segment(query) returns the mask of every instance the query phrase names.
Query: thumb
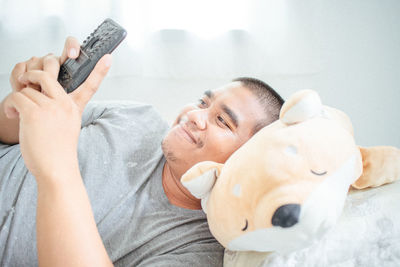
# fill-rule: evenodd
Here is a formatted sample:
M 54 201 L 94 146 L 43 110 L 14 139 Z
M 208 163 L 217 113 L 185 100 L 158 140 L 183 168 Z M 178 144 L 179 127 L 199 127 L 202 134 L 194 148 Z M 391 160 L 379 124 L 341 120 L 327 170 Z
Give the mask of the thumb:
M 86 105 L 95 93 L 99 87 L 103 79 L 106 75 L 111 66 L 112 58 L 110 54 L 106 54 L 98 61 L 95 67 L 86 80 L 75 90 L 69 94 L 77 105 L 78 105 L 81 111 L 83 111 Z

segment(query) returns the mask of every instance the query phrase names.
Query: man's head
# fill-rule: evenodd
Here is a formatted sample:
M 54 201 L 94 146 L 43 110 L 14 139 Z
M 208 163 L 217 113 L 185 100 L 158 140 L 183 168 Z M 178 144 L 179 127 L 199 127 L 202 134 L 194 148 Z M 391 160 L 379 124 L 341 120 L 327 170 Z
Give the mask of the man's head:
M 171 129 L 163 141 L 162 147 L 168 163 L 176 170 L 177 174 L 181 175 L 192 166 L 199 162 L 209 160 L 222 163 L 235 151 L 259 130 L 279 118 L 279 111 L 284 101 L 274 90 L 262 81 L 252 78 L 238 78 L 228 84 L 214 90 L 207 90 L 199 101 L 185 106 L 175 121 Z

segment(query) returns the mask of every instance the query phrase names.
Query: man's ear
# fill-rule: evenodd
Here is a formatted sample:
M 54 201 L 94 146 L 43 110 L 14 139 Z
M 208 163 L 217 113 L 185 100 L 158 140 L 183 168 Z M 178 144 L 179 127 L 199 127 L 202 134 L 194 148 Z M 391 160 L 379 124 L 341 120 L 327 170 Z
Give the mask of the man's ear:
M 216 180 L 219 175 L 224 164 L 222 164 L 210 161 L 205 161 L 196 164 L 191 168 L 183 175 L 181 179 L 181 183 L 189 190 L 192 195 L 199 199 L 202 199 L 201 203 L 204 211 L 206 212 L 206 203 L 209 195 L 214 185 Z
M 400 151 L 398 148 L 387 146 L 378 146 L 374 147 L 364 148 L 360 147 L 363 163 L 363 172 L 356 182 L 351 185 L 355 188 L 360 189 L 370 187 L 375 187 L 398 180 L 400 177 Z

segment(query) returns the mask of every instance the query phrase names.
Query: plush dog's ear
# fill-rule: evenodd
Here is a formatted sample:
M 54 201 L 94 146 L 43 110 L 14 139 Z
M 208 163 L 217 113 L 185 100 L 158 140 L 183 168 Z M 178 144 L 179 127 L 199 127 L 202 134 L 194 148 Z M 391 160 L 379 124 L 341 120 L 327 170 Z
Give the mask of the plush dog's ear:
M 222 164 L 210 161 L 205 161 L 196 164 L 191 168 L 183 175 L 181 179 L 181 183 L 189 190 L 191 194 L 197 198 L 201 199 L 202 208 L 206 213 L 206 205 L 209 195 L 222 168 L 224 164 Z
M 315 91 L 311 90 L 301 90 L 290 97 L 284 104 L 281 109 L 280 114 L 280 120 L 285 124 L 289 125 L 301 122 L 313 117 L 317 116 L 322 114 L 323 108 L 319 95 Z
M 386 146 L 377 146 L 375 147 L 364 148 L 360 147 L 363 163 L 363 172 L 357 181 L 351 185 L 355 188 L 360 189 L 370 187 L 376 187 L 400 179 L 400 150 L 394 147 Z

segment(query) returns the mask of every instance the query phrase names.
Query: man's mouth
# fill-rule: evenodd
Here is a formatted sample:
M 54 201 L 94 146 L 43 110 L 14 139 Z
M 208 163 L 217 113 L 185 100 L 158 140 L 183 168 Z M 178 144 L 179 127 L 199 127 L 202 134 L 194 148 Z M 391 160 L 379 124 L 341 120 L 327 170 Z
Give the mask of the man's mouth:
M 197 144 L 197 141 L 193 134 L 187 129 L 186 124 L 182 123 L 181 122 L 178 126 L 178 131 L 182 137 L 188 141 L 189 142 L 195 144 Z

